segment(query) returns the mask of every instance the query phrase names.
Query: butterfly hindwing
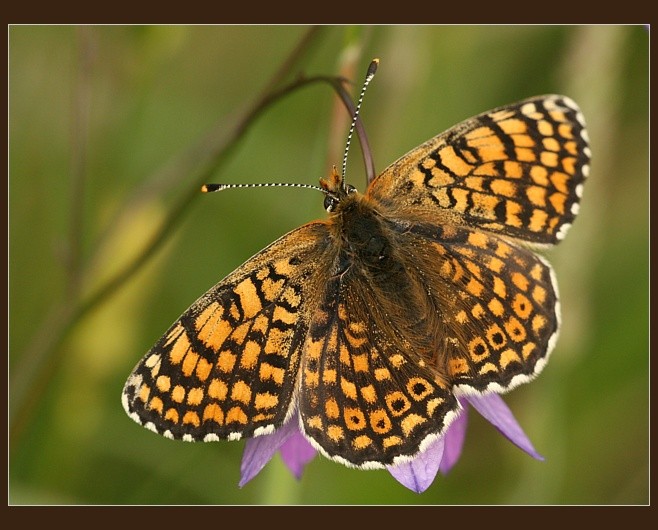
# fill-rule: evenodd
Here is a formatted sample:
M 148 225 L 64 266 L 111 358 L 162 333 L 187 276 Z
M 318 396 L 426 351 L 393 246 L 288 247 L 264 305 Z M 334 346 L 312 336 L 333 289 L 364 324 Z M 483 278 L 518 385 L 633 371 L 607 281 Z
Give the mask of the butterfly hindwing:
M 325 455 L 347 465 L 368 468 L 382 467 L 410 459 L 443 432 L 455 415 L 459 405 L 446 381 L 423 362 L 424 342 L 414 343 L 414 325 L 407 314 L 398 326 L 395 321 L 413 308 L 408 306 L 403 293 L 394 299 L 371 277 L 364 276 L 353 262 L 351 268 L 330 279 L 326 286 L 324 298 L 311 322 L 305 346 L 300 376 L 299 409 L 304 432 Z
M 311 223 L 289 233 L 253 257 L 201 297 L 178 319 L 135 368 L 124 387 L 123 398 L 124 408 L 135 421 L 165 436 L 191 441 L 238 438 L 270 431 L 281 425 L 292 410 L 292 399 L 303 342 L 309 324 L 307 306 L 315 300 L 317 257 L 322 255 L 327 234 L 324 223 Z
M 553 244 L 562 239 L 577 214 L 584 180 L 589 172 L 589 149 L 584 119 L 576 103 L 564 96 L 549 95 L 536 97 L 490 111 L 465 121 L 415 148 L 383 171 L 370 185 L 367 194 L 400 217 L 430 217 L 439 209 L 448 212 L 451 221 L 498 233 L 536 244 Z
M 409 258 L 409 268 L 420 267 L 427 291 L 433 299 L 441 320 L 441 344 L 427 364 L 433 366 L 443 374 L 453 387 L 466 391 L 505 391 L 534 377 L 543 367 L 557 339 L 559 328 L 559 308 L 556 283 L 550 265 L 531 251 L 495 235 L 463 227 L 416 225 L 405 231 L 404 247 Z

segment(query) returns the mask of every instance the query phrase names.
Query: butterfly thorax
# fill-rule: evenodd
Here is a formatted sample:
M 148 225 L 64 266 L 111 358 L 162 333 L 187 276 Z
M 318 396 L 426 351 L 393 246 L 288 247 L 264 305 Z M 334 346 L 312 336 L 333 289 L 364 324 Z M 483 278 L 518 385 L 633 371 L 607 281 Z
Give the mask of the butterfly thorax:
M 350 262 L 361 267 L 371 275 L 386 277 L 400 273 L 400 265 L 394 257 L 393 243 L 380 217 L 363 195 L 357 192 L 353 192 L 341 201 L 332 218 L 335 236 L 339 239 L 339 244 L 344 258 Z
M 342 274 L 352 267 L 356 267 L 365 278 L 378 283 L 401 273 L 400 263 L 394 258 L 392 243 L 387 234 L 381 218 L 375 210 L 373 202 L 350 185 L 345 184 L 343 177 L 339 175 L 334 167 L 329 177 L 320 179 L 320 185 L 326 192 L 324 207 L 330 213 L 329 223 L 337 252 L 335 274 Z

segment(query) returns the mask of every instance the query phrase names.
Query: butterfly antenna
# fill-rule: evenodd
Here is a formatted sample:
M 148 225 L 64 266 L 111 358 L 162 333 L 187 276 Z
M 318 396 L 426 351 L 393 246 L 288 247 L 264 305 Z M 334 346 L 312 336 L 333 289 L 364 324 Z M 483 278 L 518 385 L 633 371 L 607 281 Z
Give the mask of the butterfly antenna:
M 289 187 L 313 189 L 318 190 L 324 193 L 326 191 L 318 186 L 300 183 L 257 183 L 253 184 L 204 184 L 201 188 L 201 192 L 207 193 L 221 191 L 228 189 L 243 188 L 275 187 Z
M 369 84 L 376 72 L 379 62 L 379 58 L 373 59 L 368 68 L 365 80 L 361 90 L 359 98 L 354 113 L 348 135 L 343 159 L 342 168 L 343 185 L 345 188 L 345 179 L 347 163 L 347 159 L 352 137 L 357 121 L 365 92 Z
M 346 143 L 342 166 L 343 188 L 346 189 L 344 178 L 346 174 L 347 160 L 350 145 L 353 134 L 367 87 L 375 74 L 379 63 L 379 59 L 375 58 L 371 62 L 368 68 L 365 80 L 361 90 L 353 116 Z M 312 189 L 320 191 L 326 195 L 329 191 L 321 187 L 313 185 L 300 183 L 257 183 L 241 184 L 233 183 L 225 184 L 210 183 L 202 185 L 201 190 L 204 193 L 208 193 L 226 190 L 226 189 L 247 188 L 272 187 L 290 187 Z

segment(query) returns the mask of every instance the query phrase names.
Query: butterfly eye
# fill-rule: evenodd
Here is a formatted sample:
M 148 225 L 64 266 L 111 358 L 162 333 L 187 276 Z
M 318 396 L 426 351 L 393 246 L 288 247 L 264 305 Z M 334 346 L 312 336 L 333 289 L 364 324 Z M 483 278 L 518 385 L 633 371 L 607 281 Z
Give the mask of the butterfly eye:
M 335 208 L 339 201 L 336 198 L 329 195 L 326 195 L 324 199 L 324 207 L 327 212 L 332 212 Z
M 346 189 L 347 194 L 349 194 L 353 193 L 357 191 L 355 187 L 353 185 L 347 184 Z

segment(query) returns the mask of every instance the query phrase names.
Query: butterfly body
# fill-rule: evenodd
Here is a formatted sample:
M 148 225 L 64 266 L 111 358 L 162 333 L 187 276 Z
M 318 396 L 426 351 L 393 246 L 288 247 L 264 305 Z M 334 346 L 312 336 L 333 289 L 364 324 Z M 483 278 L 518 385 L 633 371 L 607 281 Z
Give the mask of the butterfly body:
M 459 412 L 459 393 L 504 392 L 533 378 L 543 368 L 556 340 L 559 328 L 559 306 L 556 282 L 550 264 L 527 248 L 526 243 L 547 246 L 559 241 L 577 214 L 582 184 L 589 170 L 589 149 L 582 116 L 574 102 L 562 96 L 540 96 L 485 113 L 462 123 L 409 152 L 374 179 L 362 195 L 335 172 L 321 181 L 328 217 L 293 230 L 251 258 L 195 302 L 171 327 L 135 368 L 124 387 L 123 406 L 135 421 L 166 437 L 190 441 L 232 439 L 270 434 L 288 421 L 299 421 L 300 430 L 317 449 L 330 458 L 354 467 L 377 468 L 412 459 L 445 430 Z

